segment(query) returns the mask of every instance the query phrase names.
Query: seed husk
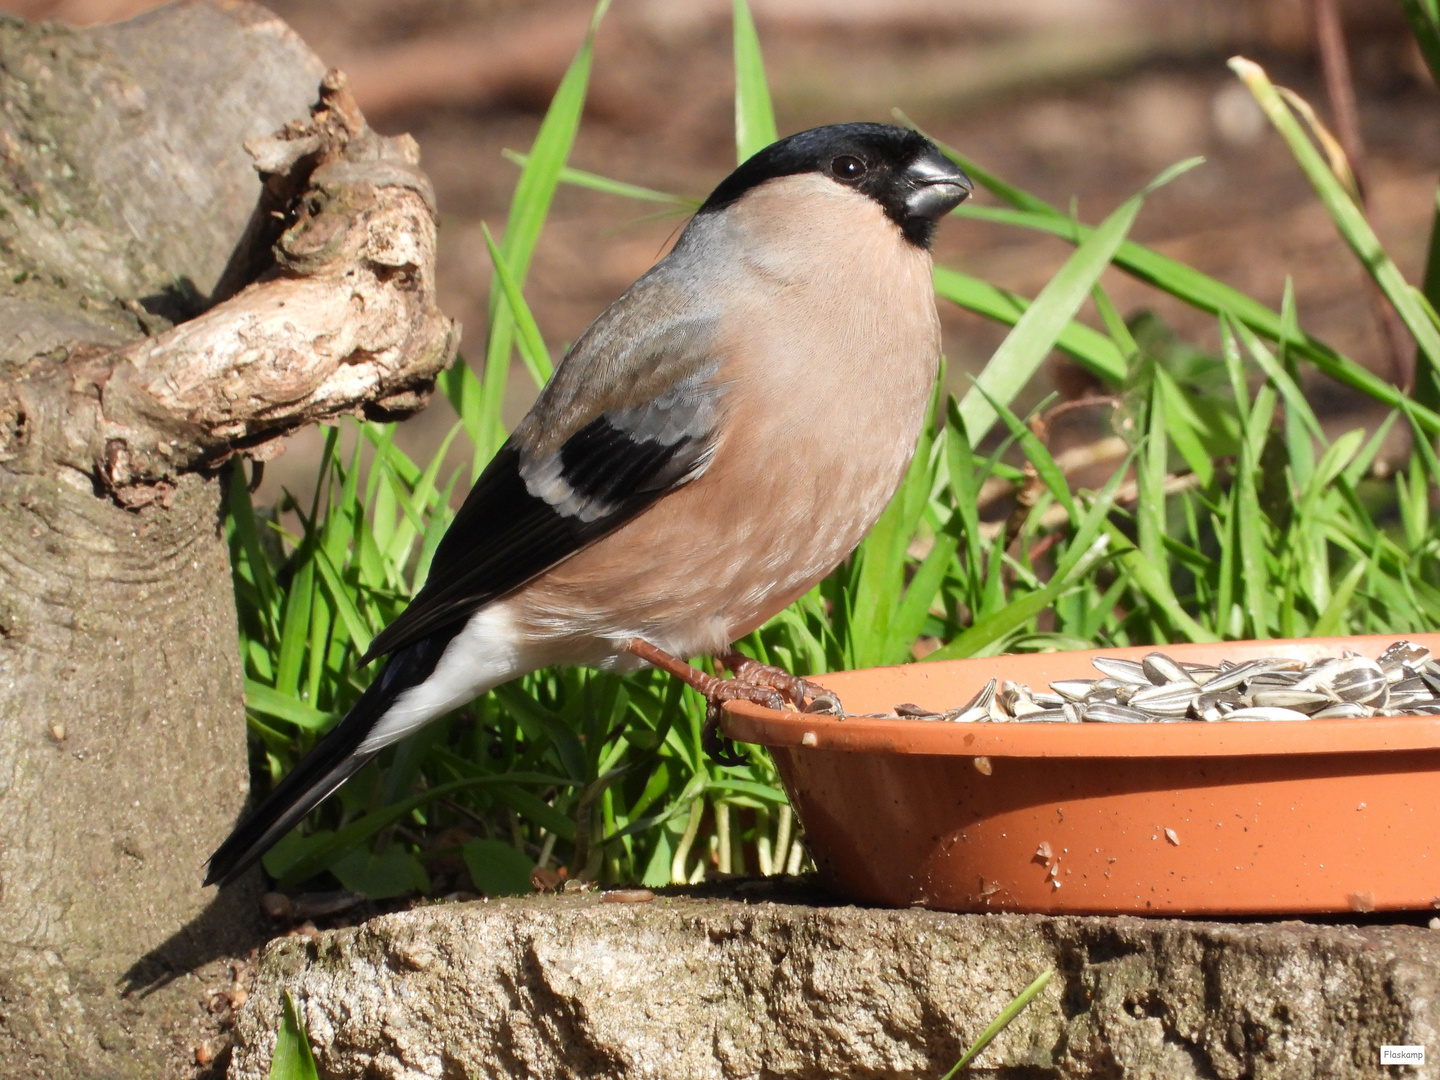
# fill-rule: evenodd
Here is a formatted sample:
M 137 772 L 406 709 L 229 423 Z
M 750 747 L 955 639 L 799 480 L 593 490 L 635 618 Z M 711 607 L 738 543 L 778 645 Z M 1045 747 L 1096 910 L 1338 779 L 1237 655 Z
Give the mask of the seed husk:
M 992 677 L 987 684 L 969 701 L 959 709 L 963 712 L 972 709 L 981 709 L 988 710 L 990 704 L 993 700 L 998 686 L 998 680 Z
M 1315 690 L 1332 695 L 1339 700 L 1370 704 L 1388 692 L 1389 680 L 1376 662 L 1358 656 L 1324 661 L 1295 684 L 1297 689 Z
M 1398 641 L 1385 649 L 1375 661 L 1385 671 L 1391 682 L 1397 682 L 1404 678 L 1417 676 L 1432 660 L 1430 649 L 1408 641 Z M 1393 673 L 1397 668 L 1400 673 L 1397 678 Z
M 941 715 L 934 711 L 912 703 L 904 703 L 895 705 L 894 710 L 897 717 L 904 718 L 927 718 Z

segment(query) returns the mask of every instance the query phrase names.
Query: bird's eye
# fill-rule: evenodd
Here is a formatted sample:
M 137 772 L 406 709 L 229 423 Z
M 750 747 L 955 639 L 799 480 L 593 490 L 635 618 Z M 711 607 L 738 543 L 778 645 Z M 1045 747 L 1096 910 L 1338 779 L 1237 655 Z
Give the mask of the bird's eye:
M 867 170 L 866 165 L 856 157 L 843 155 L 834 159 L 831 164 L 831 171 L 835 178 L 843 182 L 852 183 L 863 177 Z

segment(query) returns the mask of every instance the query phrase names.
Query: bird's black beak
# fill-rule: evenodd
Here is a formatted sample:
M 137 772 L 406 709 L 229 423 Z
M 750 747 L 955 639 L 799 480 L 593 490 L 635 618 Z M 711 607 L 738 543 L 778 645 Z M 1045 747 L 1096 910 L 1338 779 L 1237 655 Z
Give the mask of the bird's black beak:
M 904 177 L 911 187 L 905 199 L 906 212 L 911 216 L 936 221 L 959 205 L 972 191 L 973 185 L 968 176 L 957 166 L 933 147 L 924 153 L 905 169 Z

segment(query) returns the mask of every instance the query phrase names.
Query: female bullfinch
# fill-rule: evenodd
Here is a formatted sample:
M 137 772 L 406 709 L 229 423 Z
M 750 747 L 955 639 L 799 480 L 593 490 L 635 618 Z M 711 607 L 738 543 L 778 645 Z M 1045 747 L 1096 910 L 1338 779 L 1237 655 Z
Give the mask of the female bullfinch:
M 713 191 L 667 254 L 597 318 L 572 347 L 533 406 L 476 482 L 435 553 L 427 581 L 407 609 L 374 640 L 364 661 L 385 656 L 384 667 L 355 705 L 211 856 L 206 884 L 231 881 L 381 749 L 500 684 L 550 664 L 579 664 L 624 669 L 655 663 L 697 687 L 712 704 L 735 698 L 813 706 L 822 688 L 743 658 L 729 647 L 817 583 L 858 545 L 893 495 L 915 449 L 937 369 L 940 335 L 932 288 L 930 242 L 937 221 L 968 196 L 970 180 L 921 134 L 885 124 L 853 123 L 816 128 L 781 139 L 744 162 Z M 677 658 L 716 654 L 737 678 L 714 679 Z

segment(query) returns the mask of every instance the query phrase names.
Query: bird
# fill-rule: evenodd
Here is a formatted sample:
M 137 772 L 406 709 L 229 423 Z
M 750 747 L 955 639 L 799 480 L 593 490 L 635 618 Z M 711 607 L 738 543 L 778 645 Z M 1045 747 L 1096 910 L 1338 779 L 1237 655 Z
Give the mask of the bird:
M 382 749 L 510 679 L 559 663 L 625 671 L 651 664 L 683 679 L 706 697 L 710 738 L 721 701 L 739 699 L 824 710 L 837 704 L 820 685 L 748 659 L 732 645 L 806 592 L 853 551 L 885 508 L 907 469 L 927 414 L 940 359 L 940 331 L 933 293 L 931 243 L 938 221 L 968 197 L 972 182 L 930 140 L 913 130 L 874 122 L 815 127 L 780 139 L 746 159 L 711 192 L 665 255 L 595 319 L 563 357 L 531 408 L 477 479 L 436 549 L 425 583 L 405 610 L 375 637 L 361 663 L 386 660 L 352 708 L 240 823 L 209 859 L 205 884 L 228 884 Z M 734 678 L 711 676 L 682 659 L 712 655 Z

